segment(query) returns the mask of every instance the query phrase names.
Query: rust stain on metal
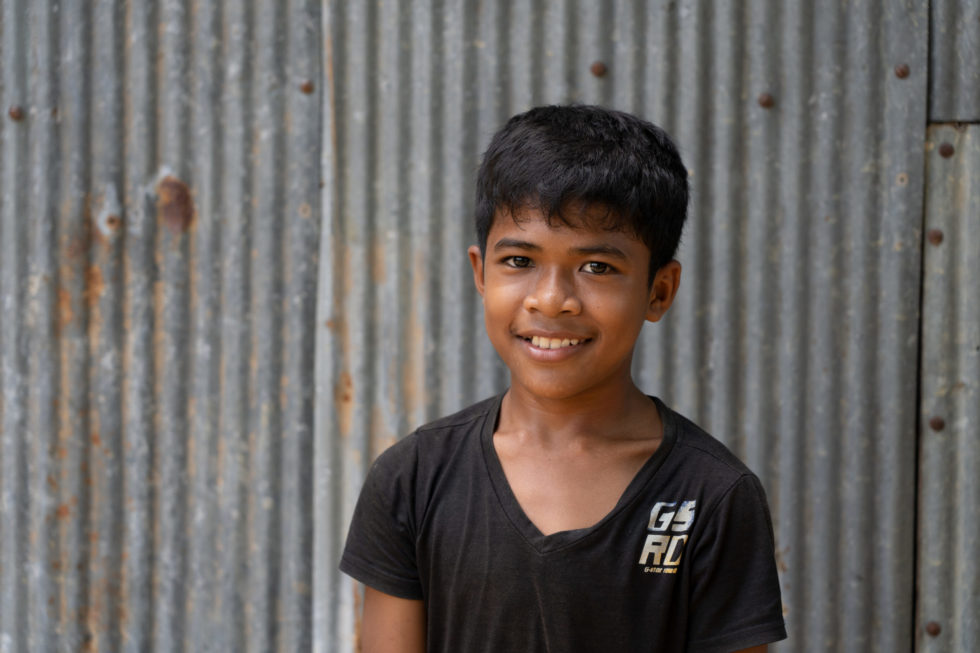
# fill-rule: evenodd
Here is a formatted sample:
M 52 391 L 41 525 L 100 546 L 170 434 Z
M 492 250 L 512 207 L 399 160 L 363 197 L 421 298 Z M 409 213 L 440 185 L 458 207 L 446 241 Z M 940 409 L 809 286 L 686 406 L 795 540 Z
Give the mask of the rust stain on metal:
M 379 240 L 375 242 L 373 249 L 372 264 L 372 278 L 375 284 L 380 285 L 385 282 L 386 272 L 386 264 L 387 258 L 383 242 Z
M 594 77 L 601 77 L 605 76 L 608 71 L 607 65 L 601 61 L 596 61 L 591 64 L 590 71 Z
M 908 64 L 904 63 L 896 66 L 894 70 L 895 75 L 900 79 L 905 79 L 909 77 L 910 73 L 910 68 Z
M 341 435 L 345 437 L 349 435 L 351 426 L 353 407 L 353 386 L 352 379 L 349 373 L 345 371 L 340 374 L 340 378 L 335 390 L 335 399 L 338 410 L 338 419 Z
M 938 416 L 933 416 L 929 421 L 929 425 L 932 430 L 937 432 L 942 431 L 945 427 L 945 421 L 942 417 Z
M 935 246 L 939 245 L 943 242 L 944 238 L 944 234 L 942 230 L 938 229 L 930 229 L 927 233 L 927 238 L 930 243 Z
M 68 519 L 71 515 L 71 507 L 66 503 L 62 503 L 56 508 L 55 515 L 59 520 L 63 520 Z
M 87 269 L 85 277 L 85 287 L 83 294 L 87 305 L 91 307 L 97 304 L 105 289 L 105 284 L 103 275 L 100 268 L 96 265 L 92 265 Z
M 190 191 L 186 184 L 175 177 L 167 174 L 156 186 L 158 200 L 157 205 L 159 218 L 174 235 L 180 235 L 189 229 L 193 221 L 195 213 L 193 201 Z
M 353 594 L 354 622 L 354 649 L 359 652 L 362 651 L 362 635 L 363 601 L 358 584 L 352 584 Z
M 773 95 L 767 92 L 764 92 L 759 95 L 757 100 L 759 105 L 763 108 L 767 109 L 772 108 L 775 104 L 775 99 Z
M 932 637 L 937 637 L 941 632 L 941 627 L 938 623 L 934 621 L 930 621 L 925 625 L 925 630 L 928 635 Z
M 18 121 L 22 120 L 24 116 L 24 112 L 22 108 L 18 105 L 11 105 L 8 110 L 8 116 L 14 121 Z
M 314 85 L 312 80 L 307 79 L 300 84 L 300 89 L 302 93 L 307 94 L 312 94 L 314 90 Z
M 952 157 L 955 152 L 955 148 L 950 142 L 944 142 L 939 145 L 938 151 L 941 157 L 946 158 Z
M 74 318 L 74 314 L 72 306 L 71 296 L 69 292 L 66 288 L 61 287 L 58 290 L 57 320 L 55 326 L 55 331 L 60 334 L 61 330 L 72 322 Z
M 91 246 L 93 238 L 92 233 L 91 208 L 90 196 L 86 195 L 83 201 L 82 216 L 79 228 L 68 242 L 65 251 L 66 257 L 69 262 L 73 261 L 87 254 Z

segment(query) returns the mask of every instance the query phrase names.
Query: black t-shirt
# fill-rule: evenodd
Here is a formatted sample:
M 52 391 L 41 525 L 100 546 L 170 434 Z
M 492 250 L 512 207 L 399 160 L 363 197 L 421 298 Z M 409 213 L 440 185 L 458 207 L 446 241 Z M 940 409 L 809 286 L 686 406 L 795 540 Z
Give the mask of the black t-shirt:
M 719 442 L 654 398 L 664 424 L 663 442 L 632 481 L 612 511 L 592 527 L 543 535 L 524 514 L 507 482 L 492 441 L 502 399 L 500 395 L 422 427 L 384 452 L 373 464 L 357 504 L 340 567 L 347 574 L 384 593 L 426 602 L 428 650 L 448 653 L 694 651 L 728 652 L 785 638 L 769 511 L 758 479 Z

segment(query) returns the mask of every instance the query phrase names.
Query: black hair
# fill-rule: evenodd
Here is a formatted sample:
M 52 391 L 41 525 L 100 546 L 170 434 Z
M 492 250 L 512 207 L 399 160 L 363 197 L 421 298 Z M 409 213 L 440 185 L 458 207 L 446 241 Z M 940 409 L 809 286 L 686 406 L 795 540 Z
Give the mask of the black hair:
M 488 234 L 496 216 L 509 213 L 516 220 L 516 210 L 527 208 L 541 211 L 550 223 L 573 225 L 568 212 L 577 206 L 601 206 L 607 209 L 601 225 L 612 230 L 623 230 L 639 238 L 651 250 L 650 283 L 658 270 L 675 256 L 685 220 L 689 196 L 688 173 L 673 142 L 662 128 L 632 115 L 596 106 L 541 106 L 512 117 L 493 137 L 483 157 L 477 178 L 475 216 L 478 245 L 485 256 Z

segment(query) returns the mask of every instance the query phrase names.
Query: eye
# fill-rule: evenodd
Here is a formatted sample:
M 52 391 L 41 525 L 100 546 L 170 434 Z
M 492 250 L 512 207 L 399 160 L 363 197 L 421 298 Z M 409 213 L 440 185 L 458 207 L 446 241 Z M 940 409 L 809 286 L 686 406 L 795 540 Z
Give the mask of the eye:
M 613 271 L 613 267 L 606 263 L 597 261 L 590 261 L 584 265 L 584 270 L 590 273 L 590 274 L 601 275 L 607 274 Z
M 525 268 L 530 267 L 531 263 L 530 258 L 523 256 L 509 256 L 504 261 L 508 266 L 516 268 Z

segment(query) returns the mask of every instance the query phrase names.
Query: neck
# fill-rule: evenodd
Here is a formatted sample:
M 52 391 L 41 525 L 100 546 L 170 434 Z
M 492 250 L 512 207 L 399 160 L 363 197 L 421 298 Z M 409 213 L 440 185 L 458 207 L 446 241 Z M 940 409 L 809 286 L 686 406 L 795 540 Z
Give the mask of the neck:
M 606 385 L 603 389 L 585 394 L 555 399 L 535 396 L 518 386 L 512 386 L 503 399 L 498 431 L 522 434 L 543 444 L 558 444 L 576 440 L 604 440 L 633 439 L 641 437 L 658 437 L 660 432 L 660 419 L 654 403 L 636 387 L 628 375 L 624 383 Z

